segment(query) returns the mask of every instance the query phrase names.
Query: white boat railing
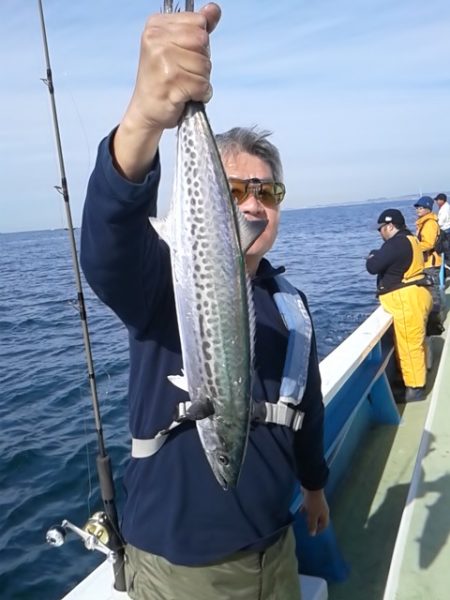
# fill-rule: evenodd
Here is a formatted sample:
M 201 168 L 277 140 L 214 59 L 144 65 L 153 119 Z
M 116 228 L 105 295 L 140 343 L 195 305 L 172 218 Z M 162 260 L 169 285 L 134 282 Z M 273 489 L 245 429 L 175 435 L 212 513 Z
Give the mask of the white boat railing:
M 382 307 L 378 307 L 364 322 L 320 363 L 320 369 L 322 381 L 322 392 L 325 406 L 329 403 L 339 390 L 367 357 L 373 349 L 380 341 L 392 323 L 392 316 L 385 312 Z

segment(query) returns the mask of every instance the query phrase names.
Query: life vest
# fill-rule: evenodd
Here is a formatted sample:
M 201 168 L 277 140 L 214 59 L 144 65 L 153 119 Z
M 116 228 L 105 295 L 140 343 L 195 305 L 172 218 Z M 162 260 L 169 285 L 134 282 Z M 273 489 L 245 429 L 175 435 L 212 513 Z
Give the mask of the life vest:
M 303 422 L 304 414 L 299 408 L 306 388 L 312 337 L 312 323 L 307 310 L 297 289 L 284 278 L 279 274 L 275 278 L 278 291 L 274 293 L 273 298 L 289 334 L 279 398 L 277 403 L 252 401 L 251 412 L 251 421 L 262 424 L 276 424 L 291 428 L 294 432 L 300 430 Z M 160 431 L 152 438 L 142 439 L 132 438 L 132 448 L 131 453 L 133 458 L 148 458 L 158 451 L 168 438 L 168 434 L 175 428 L 188 420 L 193 421 L 197 418 L 205 418 L 206 415 L 195 415 L 190 412 L 193 402 L 187 401 L 178 403 L 175 419 L 164 429 Z
M 410 265 L 403 275 L 402 284 L 407 285 L 416 285 L 424 279 L 424 259 L 422 250 L 420 246 L 419 241 L 414 235 L 408 235 L 407 237 L 412 247 L 413 256 Z M 426 283 L 421 285 L 430 285 Z
M 404 273 L 402 279 L 387 289 L 381 286 L 380 284 L 377 290 L 377 295 L 380 296 L 388 294 L 399 289 L 413 285 L 429 287 L 433 285 L 432 281 L 424 272 L 424 263 L 423 252 L 420 246 L 419 240 L 411 234 L 406 236 L 412 248 L 412 257 L 411 262 L 408 268 Z

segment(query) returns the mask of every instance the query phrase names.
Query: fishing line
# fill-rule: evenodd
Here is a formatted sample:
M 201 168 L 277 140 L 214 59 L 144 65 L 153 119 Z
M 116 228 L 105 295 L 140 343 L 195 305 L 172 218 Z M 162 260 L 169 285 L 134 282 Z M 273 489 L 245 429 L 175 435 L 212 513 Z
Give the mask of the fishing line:
M 61 180 L 60 186 L 55 186 L 58 192 L 63 196 L 69 237 L 73 271 L 74 271 L 79 313 L 82 329 L 84 346 L 97 438 L 98 453 L 96 461 L 101 493 L 105 512 L 110 529 L 110 549 L 116 553 L 117 559 L 113 564 L 115 587 L 118 591 L 126 591 L 124 568 L 124 543 L 121 537 L 115 500 L 115 492 L 110 459 L 106 451 L 101 421 L 89 332 L 79 264 L 68 190 L 55 97 L 55 93 L 52 74 L 43 9 L 42 0 L 38 0 L 38 5 L 46 67 L 46 76 L 43 80 L 49 91 L 54 130 Z
M 85 146 L 85 152 L 87 156 L 87 167 L 85 175 L 85 179 L 87 180 L 90 174 L 92 167 L 92 162 L 91 149 L 85 125 L 80 111 L 74 95 L 72 91 L 70 86 L 67 85 L 68 80 L 66 77 L 65 82 L 65 91 L 69 96 L 71 100 L 73 107 L 78 120 L 79 126 L 83 135 Z
M 86 402 L 86 386 L 85 381 L 78 389 L 80 404 L 83 408 L 84 445 L 86 456 L 87 480 L 88 491 L 87 492 L 87 505 L 88 517 L 92 514 L 93 510 L 91 504 L 95 491 L 93 483 L 94 479 L 93 474 L 93 470 L 91 462 L 91 449 L 93 441 L 91 438 L 92 431 L 89 425 L 92 416 L 88 412 L 89 408 Z M 103 399 L 103 405 L 111 405 L 111 396 L 110 392 L 112 379 L 110 373 L 104 368 L 100 367 L 97 368 L 97 372 L 103 372 L 107 378 L 106 386 L 106 390 L 101 394 Z M 77 372 L 81 380 L 85 379 L 80 366 Z M 72 303 L 72 308 L 75 308 Z

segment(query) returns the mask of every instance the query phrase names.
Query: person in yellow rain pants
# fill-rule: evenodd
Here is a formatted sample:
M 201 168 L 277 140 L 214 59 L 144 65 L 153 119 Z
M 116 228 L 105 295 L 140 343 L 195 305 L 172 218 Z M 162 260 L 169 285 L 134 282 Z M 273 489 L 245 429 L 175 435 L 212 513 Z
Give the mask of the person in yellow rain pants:
M 427 319 L 433 304 L 430 288 L 432 282 L 424 273 L 424 262 L 422 250 L 418 240 L 406 227 L 402 213 L 396 209 L 387 209 L 381 213 L 378 219 L 377 226 L 384 243 L 380 249 L 371 251 L 366 262 L 367 272 L 377 275 L 377 294 L 383 307 L 393 318 L 395 350 L 405 387 L 405 401 L 423 400 L 426 381 L 426 357 L 425 340 Z

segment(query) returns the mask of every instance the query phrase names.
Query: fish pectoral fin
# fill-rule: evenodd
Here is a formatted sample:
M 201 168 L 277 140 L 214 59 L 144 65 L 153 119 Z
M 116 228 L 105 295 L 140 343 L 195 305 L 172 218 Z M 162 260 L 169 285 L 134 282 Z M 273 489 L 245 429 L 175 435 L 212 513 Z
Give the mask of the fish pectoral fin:
M 246 219 L 244 215 L 237 208 L 237 221 L 242 252 L 245 253 L 248 249 L 266 228 L 268 221 L 265 219 L 253 220 L 251 221 Z
M 188 383 L 186 375 L 185 375 L 183 371 L 183 375 L 168 375 L 167 377 L 170 382 L 177 387 L 182 390 L 186 392 L 188 392 Z
M 186 418 L 197 421 L 212 416 L 214 413 L 214 407 L 211 401 L 208 399 L 204 401 L 199 401 L 193 402 L 187 411 Z

